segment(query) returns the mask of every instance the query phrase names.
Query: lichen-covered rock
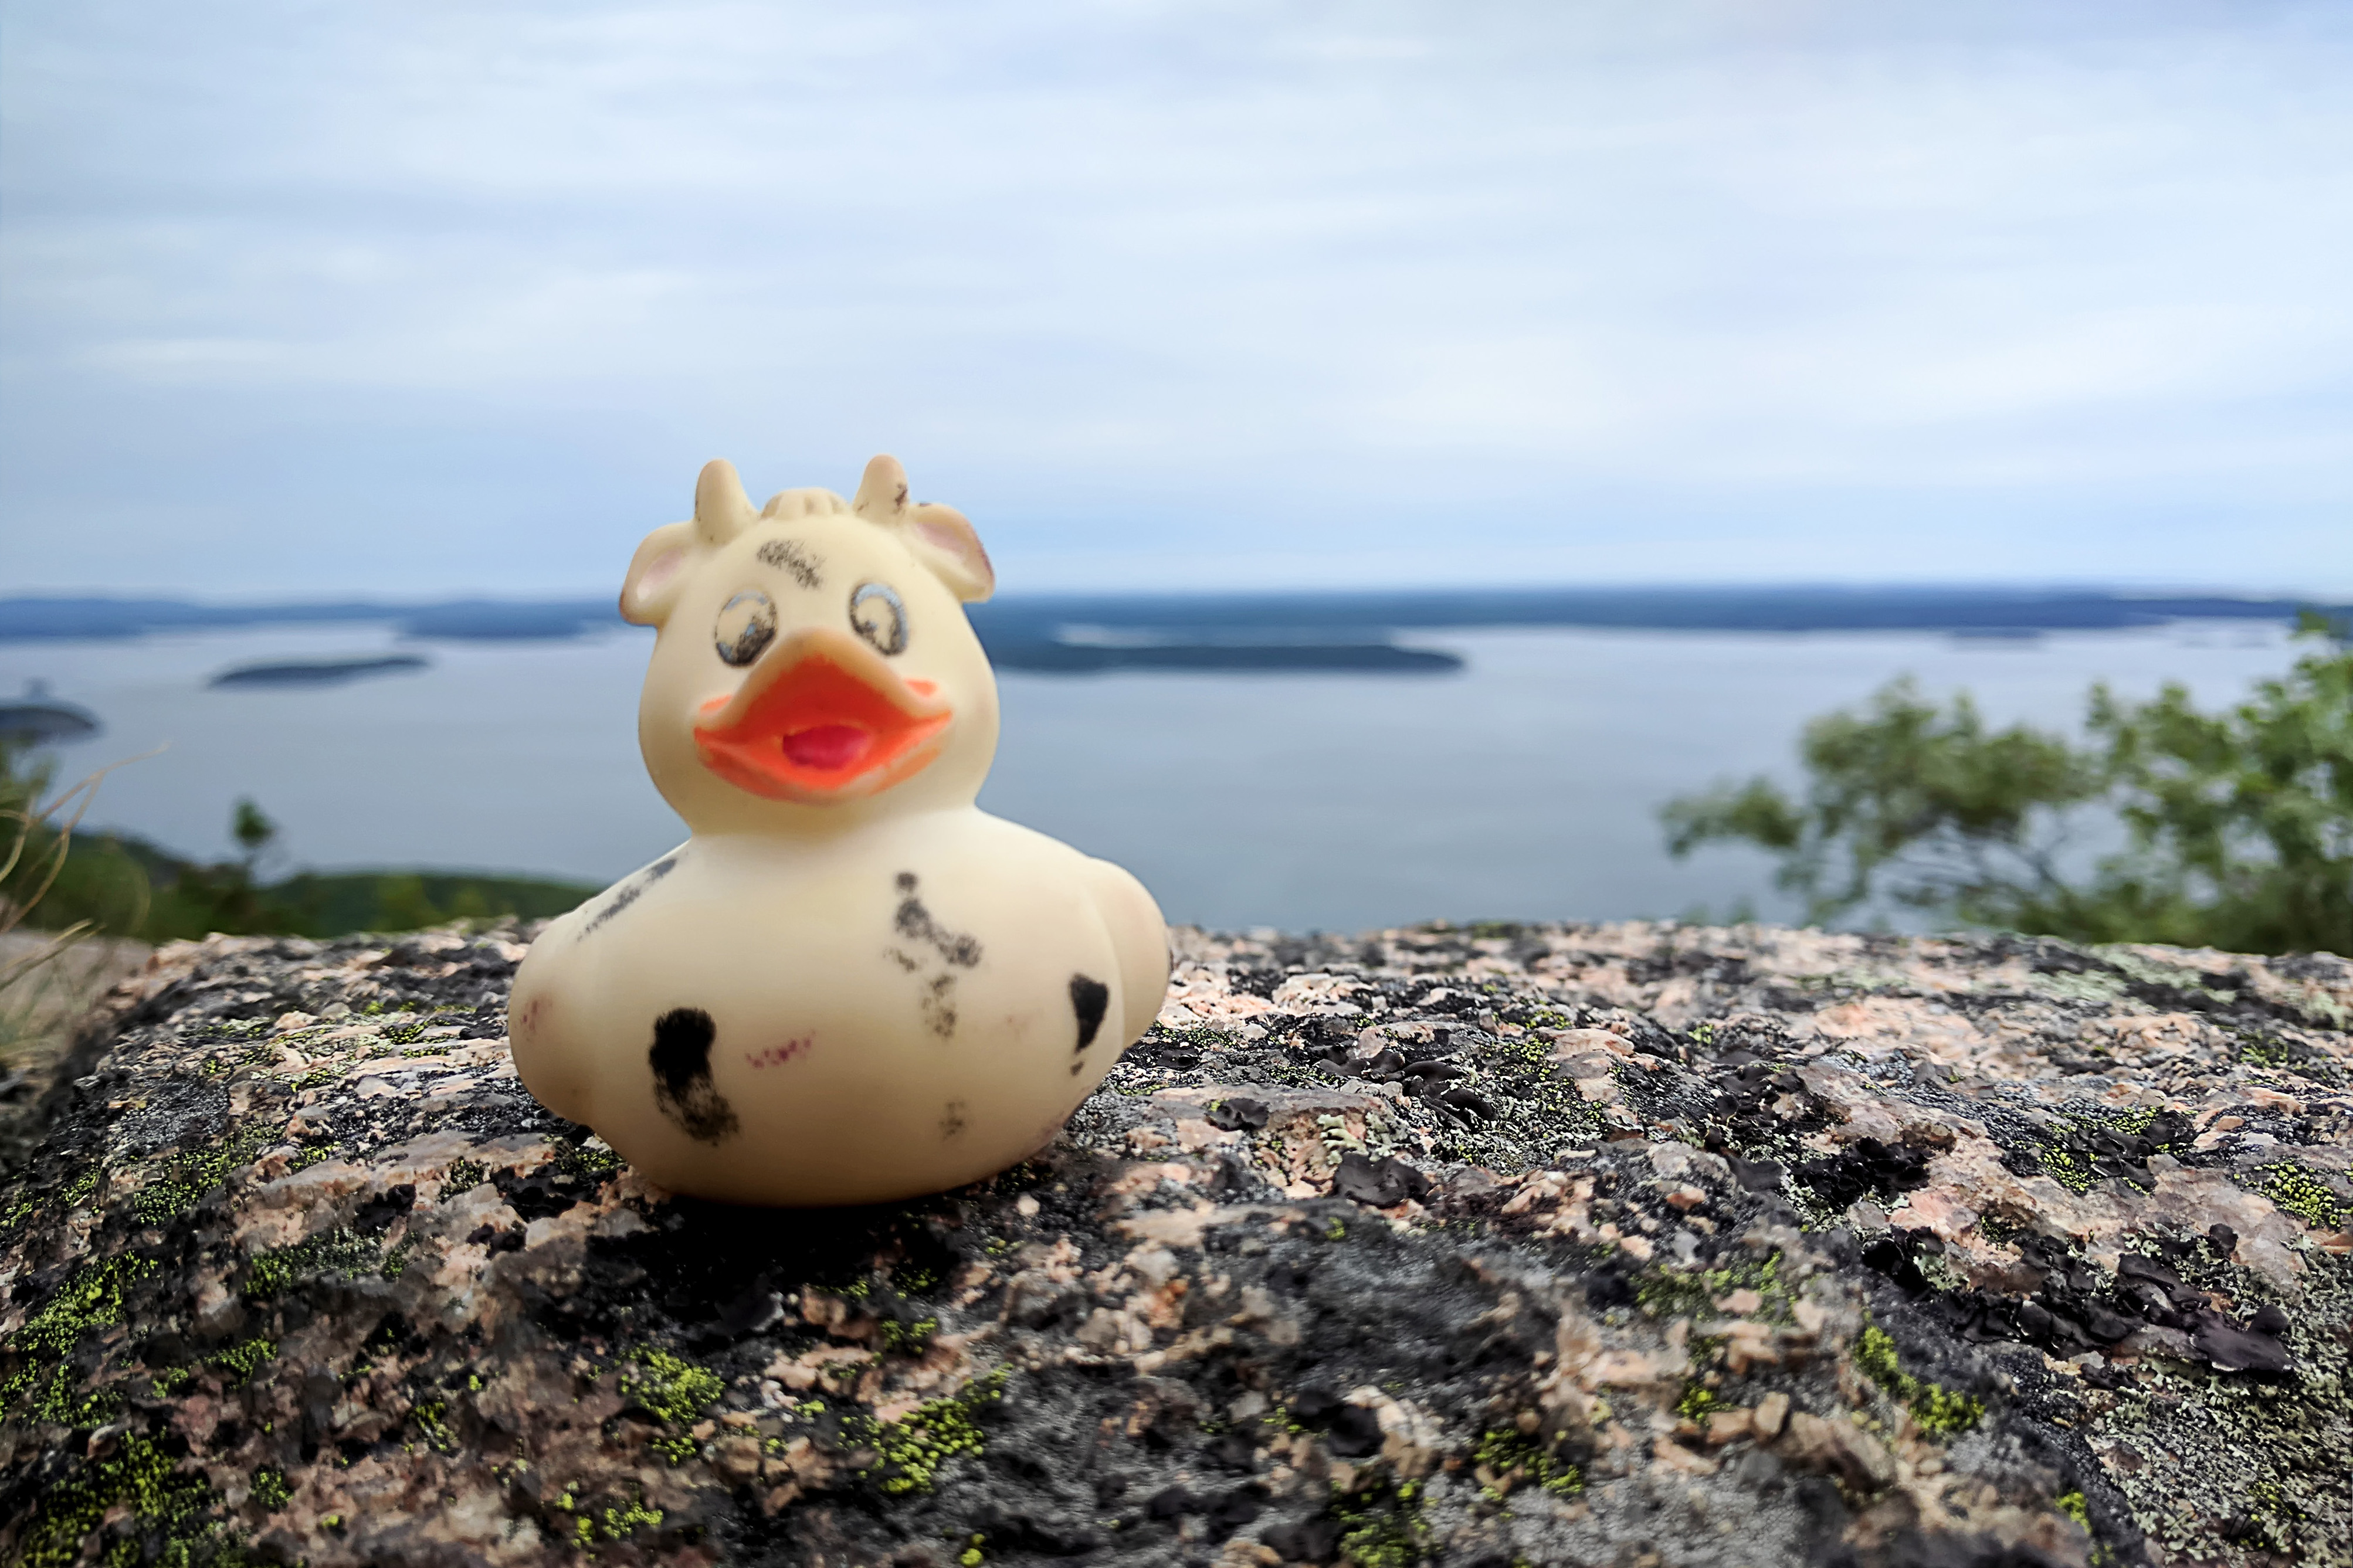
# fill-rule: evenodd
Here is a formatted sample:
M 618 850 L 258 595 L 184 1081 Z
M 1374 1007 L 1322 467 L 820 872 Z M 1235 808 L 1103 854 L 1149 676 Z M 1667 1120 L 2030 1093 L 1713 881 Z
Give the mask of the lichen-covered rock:
M 1931 941 L 1635 925 L 1397 931 L 1347 942 L 1187 934 L 1162 1019 L 1047 1152 L 986 1185 L 873 1211 L 742 1211 L 669 1196 L 520 1090 L 504 1044 L 503 998 L 528 932 L 431 933 L 385 944 L 222 939 L 168 950 L 112 995 L 82 1036 L 0 1204 L 0 1556 L 33 1563 L 1004 1564 L 2006 1564 L 2353 1563 L 2348 1084 L 2353 963 L 2008 940 Z

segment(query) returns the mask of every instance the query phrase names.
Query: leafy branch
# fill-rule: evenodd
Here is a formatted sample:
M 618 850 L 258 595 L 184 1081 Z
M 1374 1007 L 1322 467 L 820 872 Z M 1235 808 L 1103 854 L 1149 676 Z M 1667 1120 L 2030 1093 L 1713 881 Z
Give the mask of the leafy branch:
M 1881 900 L 1980 925 L 2094 941 L 2157 941 L 2252 952 L 2353 951 L 2353 656 L 2318 616 L 2306 616 L 2298 633 L 2320 644 L 2224 713 L 2201 713 L 2178 683 L 2146 703 L 2121 700 L 2103 684 L 2089 693 L 2085 743 L 2021 724 L 1990 730 L 1967 693 L 1940 708 L 1905 678 L 1881 689 L 1860 712 L 1837 711 L 1809 723 L 1799 745 L 1808 781 L 1801 799 L 1764 776 L 1672 801 L 1661 812 L 1670 850 L 1679 858 L 1711 842 L 1747 842 L 1777 857 L 1776 885 L 1803 899 L 1810 921 L 1830 922 Z M 2083 868 L 2070 850 L 2099 819 L 2125 846 Z

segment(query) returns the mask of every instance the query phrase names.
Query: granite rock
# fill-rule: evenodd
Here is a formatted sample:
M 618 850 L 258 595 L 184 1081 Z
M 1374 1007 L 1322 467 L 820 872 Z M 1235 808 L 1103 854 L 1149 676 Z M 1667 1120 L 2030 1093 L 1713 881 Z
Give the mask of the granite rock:
M 670 1196 L 522 1092 L 505 1048 L 503 1002 L 528 930 L 331 942 L 228 938 L 165 949 L 94 1012 L 26 1132 L 0 1203 L 0 1554 L 27 1563 L 1097 1564 L 2232 1564 L 2353 1563 L 2353 1414 L 2348 1410 L 2353 963 L 1994 938 L 1926 940 L 1639 924 L 1407 929 L 1345 941 L 1180 933 L 1162 1017 L 1049 1149 L 987 1184 L 871 1211 L 749 1212 Z

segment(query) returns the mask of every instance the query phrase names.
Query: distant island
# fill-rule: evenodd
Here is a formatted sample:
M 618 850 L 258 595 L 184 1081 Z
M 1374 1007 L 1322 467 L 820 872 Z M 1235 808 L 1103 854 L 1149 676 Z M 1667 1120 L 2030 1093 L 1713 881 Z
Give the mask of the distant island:
M 427 668 L 430 660 L 417 655 L 394 655 L 374 658 L 259 663 L 236 667 L 216 674 L 206 683 L 212 688 L 263 687 L 311 687 L 339 685 L 375 676 Z
M 28 681 L 22 700 L 0 703 L 0 742 L 35 746 L 89 738 L 100 732 L 101 727 L 95 716 L 79 705 L 53 700 L 44 680 Z
M 1067 675 L 1143 669 L 1229 672 L 1446 673 L 1462 667 L 1457 654 L 1400 645 L 1399 635 L 1442 630 L 1569 627 L 1689 632 L 1933 632 L 1971 638 L 2024 638 L 2052 632 L 2119 630 L 2183 621 L 2288 624 L 2307 607 L 2353 621 L 2353 606 L 2230 595 L 2147 595 L 2112 590 L 1805 586 L 1372 590 L 1208 594 L 1017 595 L 970 607 L 971 621 L 998 669 Z M 388 626 L 404 639 L 451 641 L 569 639 L 623 626 L 611 600 L 459 600 L 404 604 L 358 600 L 235 605 L 153 598 L 24 596 L 0 600 L 0 642 L 133 638 L 156 633 L 341 623 Z M 322 679 L 351 679 L 396 668 L 397 658 L 307 666 Z M 290 673 L 229 672 L 237 684 L 290 684 L 309 679 Z

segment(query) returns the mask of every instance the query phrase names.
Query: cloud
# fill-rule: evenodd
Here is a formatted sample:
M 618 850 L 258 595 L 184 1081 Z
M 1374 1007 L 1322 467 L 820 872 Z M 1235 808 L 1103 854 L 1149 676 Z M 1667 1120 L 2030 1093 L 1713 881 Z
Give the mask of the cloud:
M 135 1 L 10 16 L 0 33 L 1 574 L 22 584 L 241 589 L 603 589 L 638 533 L 677 513 L 701 458 L 724 450 L 755 487 L 849 482 L 871 449 L 899 450 L 924 489 L 974 512 L 1013 584 L 1567 576 L 2108 577 L 2353 591 L 2353 550 L 2330 544 L 2353 497 L 2353 313 L 2337 276 L 2353 237 L 2353 24 L 2327 5 L 1979 6 L 1951 15 L 1835 3 L 1676 8 L 1088 3 L 920 5 L 274 5 L 202 12 Z

